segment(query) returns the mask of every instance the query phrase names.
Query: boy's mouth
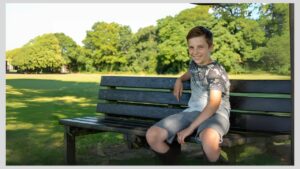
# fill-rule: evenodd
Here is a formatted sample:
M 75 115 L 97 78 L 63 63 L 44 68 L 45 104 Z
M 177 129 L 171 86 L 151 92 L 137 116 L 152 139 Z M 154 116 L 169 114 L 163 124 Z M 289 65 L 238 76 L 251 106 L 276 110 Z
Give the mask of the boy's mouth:
M 199 56 L 195 57 L 196 56 L 192 57 L 196 60 L 199 60 L 203 57 Z

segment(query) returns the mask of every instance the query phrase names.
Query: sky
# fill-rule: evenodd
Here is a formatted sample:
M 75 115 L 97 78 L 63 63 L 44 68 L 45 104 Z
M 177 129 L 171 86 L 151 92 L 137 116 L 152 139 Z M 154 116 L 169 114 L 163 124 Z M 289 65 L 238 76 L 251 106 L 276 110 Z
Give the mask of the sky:
M 46 33 L 51 33 L 62 32 L 69 36 L 80 45 L 82 45 L 82 40 L 85 38 L 87 30 L 91 30 L 92 25 L 97 22 L 103 21 L 108 23 L 112 22 L 116 22 L 123 25 L 128 25 L 134 33 L 140 28 L 152 25 L 156 25 L 156 21 L 167 16 L 174 16 L 182 10 L 195 7 L 195 5 L 187 3 L 124 3 L 126 4 L 118 3 L 111 4 L 107 3 L 79 3 L 75 4 L 65 3 L 59 3 L 55 4 L 51 3 L 6 3 L 6 50 L 10 50 L 16 48 L 21 47 L 26 43 L 37 36 Z

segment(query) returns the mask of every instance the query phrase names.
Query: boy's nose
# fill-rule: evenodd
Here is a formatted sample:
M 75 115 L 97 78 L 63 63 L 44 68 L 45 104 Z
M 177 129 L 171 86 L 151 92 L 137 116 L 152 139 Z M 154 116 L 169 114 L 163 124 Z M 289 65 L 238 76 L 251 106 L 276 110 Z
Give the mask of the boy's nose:
M 199 52 L 199 50 L 193 50 L 193 54 L 197 55 Z

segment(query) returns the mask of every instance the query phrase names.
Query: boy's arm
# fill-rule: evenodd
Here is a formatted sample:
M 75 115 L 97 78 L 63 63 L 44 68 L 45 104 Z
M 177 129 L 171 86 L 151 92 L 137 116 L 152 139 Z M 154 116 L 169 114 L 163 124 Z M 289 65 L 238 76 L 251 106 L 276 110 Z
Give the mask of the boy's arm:
M 178 102 L 179 100 L 179 99 L 182 95 L 183 88 L 183 84 L 182 82 L 190 79 L 191 78 L 191 74 L 189 71 L 187 72 L 178 78 L 177 77 L 174 87 L 173 94 L 176 98 Z
M 210 98 L 208 103 L 206 106 L 197 118 L 191 123 L 189 127 L 177 133 L 179 143 L 182 144 L 184 143 L 184 139 L 188 136 L 193 133 L 193 132 L 202 122 L 206 120 L 214 114 L 217 110 L 218 109 L 221 102 L 221 100 L 222 92 L 218 90 L 210 90 Z
M 183 74 L 183 75 L 176 79 L 177 80 L 181 80 L 181 82 L 188 80 L 191 78 L 191 74 L 188 70 L 187 72 Z

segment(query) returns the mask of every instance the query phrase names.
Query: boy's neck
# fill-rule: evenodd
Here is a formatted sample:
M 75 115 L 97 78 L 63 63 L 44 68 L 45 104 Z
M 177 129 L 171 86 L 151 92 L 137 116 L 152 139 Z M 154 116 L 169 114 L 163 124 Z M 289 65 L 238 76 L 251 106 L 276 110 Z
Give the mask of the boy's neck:
M 213 61 L 210 57 L 207 61 L 202 64 L 196 64 L 199 66 L 204 66 L 209 64 L 213 62 Z

